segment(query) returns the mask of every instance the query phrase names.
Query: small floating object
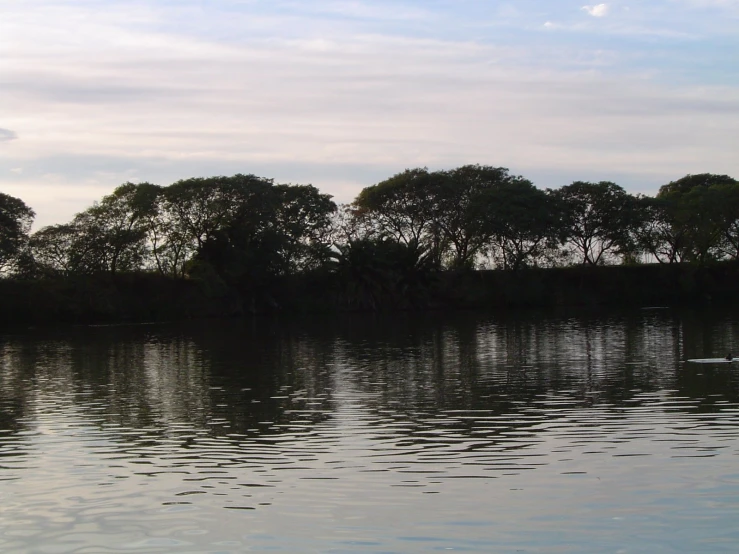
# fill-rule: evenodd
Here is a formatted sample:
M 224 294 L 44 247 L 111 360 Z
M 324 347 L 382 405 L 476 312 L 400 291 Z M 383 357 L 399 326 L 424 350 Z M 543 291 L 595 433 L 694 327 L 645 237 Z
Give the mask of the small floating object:
M 726 363 L 739 362 L 739 357 L 735 358 L 730 355 L 722 358 L 712 358 L 694 359 L 690 359 L 686 362 L 693 363 L 700 363 L 704 364 L 709 363 Z

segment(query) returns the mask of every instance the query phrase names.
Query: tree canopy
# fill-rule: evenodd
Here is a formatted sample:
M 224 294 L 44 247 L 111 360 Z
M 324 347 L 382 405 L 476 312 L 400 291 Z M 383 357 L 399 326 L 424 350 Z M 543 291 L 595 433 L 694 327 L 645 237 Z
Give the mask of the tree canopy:
M 729 176 L 706 173 L 686 176 L 661 187 L 654 201 L 655 219 L 659 222 L 649 244 L 659 261 L 664 261 L 656 252 L 668 252 L 667 260 L 671 262 L 678 261 L 691 261 L 699 263 L 725 258 L 737 259 L 739 252 L 739 182 Z
M 32 223 L 35 216 L 35 212 L 21 200 L 0 192 L 0 271 L 6 271 L 17 261 L 27 242 Z
M 603 181 L 596 183 L 578 181 L 551 192 L 558 203 L 561 215 L 560 224 L 560 240 L 565 244 L 569 244 L 581 257 L 582 263 L 594 265 L 602 262 L 608 253 L 629 248 L 630 232 L 636 223 L 635 199 L 621 187 L 611 182 Z
M 631 195 L 616 183 L 576 181 L 558 189 L 539 189 L 530 181 L 502 167 L 467 165 L 448 170 L 408 169 L 362 190 L 351 204 L 340 206 L 312 185 L 275 184 L 273 180 L 249 174 L 180 180 L 168 186 L 126 182 L 66 223 L 44 227 L 29 236 L 35 212 L 19 199 L 0 193 L 0 270 L 30 277 L 46 277 L 146 271 L 177 278 L 214 276 L 229 287 L 264 287 L 277 278 L 318 271 L 333 273 L 340 279 L 355 279 L 344 287 L 347 303 L 370 304 L 379 296 L 401 298 L 389 290 L 412 290 L 410 283 L 427 283 L 431 272 L 495 267 L 513 271 L 571 263 L 590 265 L 645 262 L 705 264 L 716 260 L 739 259 L 739 182 L 729 176 L 709 174 L 690 175 L 663 185 L 656 196 Z

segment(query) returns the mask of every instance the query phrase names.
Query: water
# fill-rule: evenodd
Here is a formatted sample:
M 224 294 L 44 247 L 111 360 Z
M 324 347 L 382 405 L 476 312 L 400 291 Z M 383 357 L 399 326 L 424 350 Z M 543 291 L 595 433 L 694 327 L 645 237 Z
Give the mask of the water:
M 586 553 L 737 552 L 739 538 L 739 364 L 686 364 L 684 359 L 712 357 L 739 350 L 739 318 L 717 313 L 679 314 L 665 310 L 648 310 L 611 318 L 539 316 L 499 318 L 472 315 L 289 321 L 268 319 L 167 325 L 74 328 L 56 331 L 33 330 L 0 337 L 0 551 L 5 553 L 206 552 L 581 552 Z

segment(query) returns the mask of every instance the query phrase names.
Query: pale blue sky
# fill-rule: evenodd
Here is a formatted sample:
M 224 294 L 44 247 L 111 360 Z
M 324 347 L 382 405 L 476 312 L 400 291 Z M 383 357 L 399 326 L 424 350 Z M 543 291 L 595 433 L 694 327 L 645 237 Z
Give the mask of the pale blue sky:
M 451 168 L 468 162 L 502 166 L 533 180 L 540 188 L 561 186 L 576 180 L 613 180 L 633 192 L 654 193 L 660 185 L 689 173 L 710 172 L 739 176 L 739 0 L 665 0 L 592 3 L 560 0 L 316 1 L 194 1 L 0 0 L 0 191 L 20 197 L 38 211 L 38 225 L 65 221 L 126 180 L 145 180 L 165 185 L 181 178 L 242 172 L 275 178 L 278 182 L 311 183 L 341 201 L 350 201 L 361 189 L 408 167 Z

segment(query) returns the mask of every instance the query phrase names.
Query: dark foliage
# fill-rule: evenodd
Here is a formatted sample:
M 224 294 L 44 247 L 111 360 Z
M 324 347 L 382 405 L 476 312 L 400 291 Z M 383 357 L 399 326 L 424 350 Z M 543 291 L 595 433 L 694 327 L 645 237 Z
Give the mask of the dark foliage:
M 689 175 L 662 187 L 656 197 L 634 196 L 612 182 L 576 182 L 556 190 L 540 190 L 523 177 L 511 175 L 506 168 L 470 165 L 446 171 L 409 169 L 362 191 L 353 203 L 338 210 L 332 199 L 311 185 L 288 185 L 252 175 L 188 179 L 163 187 L 148 183 L 125 183 L 67 223 L 42 228 L 29 236 L 34 212 L 20 200 L 0 193 L 0 268 L 4 273 L 1 299 L 5 322 L 153 319 L 260 313 L 265 311 L 408 310 L 436 308 L 546 306 L 619 302 L 688 302 L 735 296 L 735 261 L 739 260 L 739 182 L 725 175 Z

